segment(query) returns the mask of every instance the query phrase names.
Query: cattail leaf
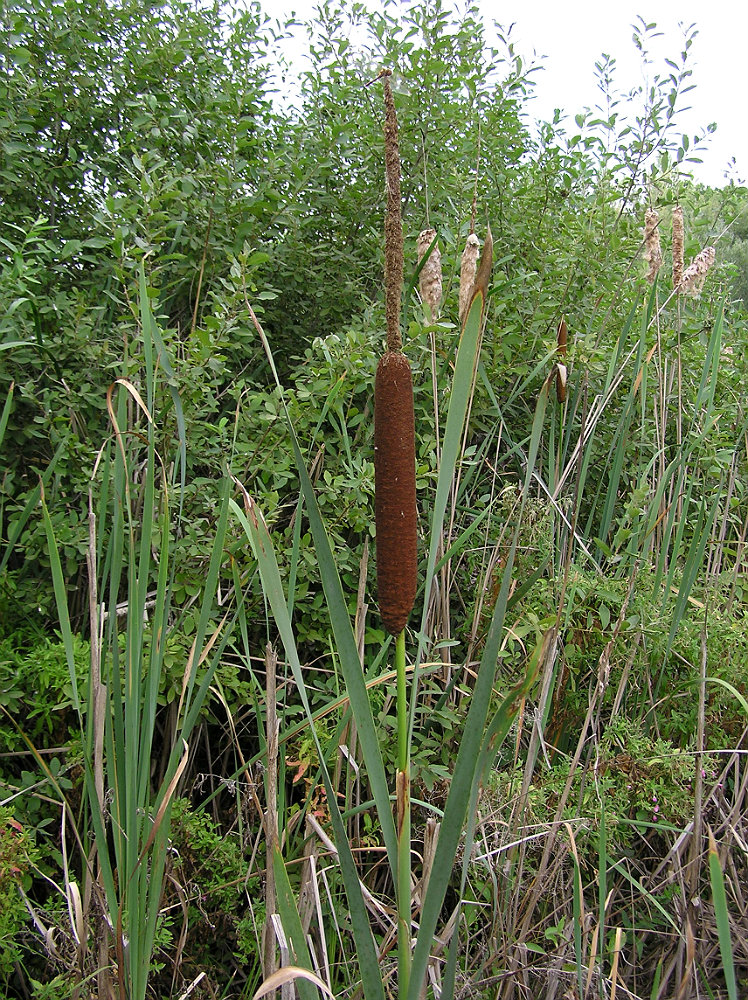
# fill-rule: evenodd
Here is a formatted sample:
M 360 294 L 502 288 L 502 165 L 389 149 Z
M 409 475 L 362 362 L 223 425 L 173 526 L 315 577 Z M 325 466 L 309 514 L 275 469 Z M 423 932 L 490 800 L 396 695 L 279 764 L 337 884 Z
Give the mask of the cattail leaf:
M 266 995 L 300 979 L 306 980 L 316 986 L 321 993 L 335 1000 L 335 996 L 326 985 L 318 976 L 307 969 L 291 966 L 284 966 L 268 977 L 253 995 L 252 1000 L 259 1000 Z

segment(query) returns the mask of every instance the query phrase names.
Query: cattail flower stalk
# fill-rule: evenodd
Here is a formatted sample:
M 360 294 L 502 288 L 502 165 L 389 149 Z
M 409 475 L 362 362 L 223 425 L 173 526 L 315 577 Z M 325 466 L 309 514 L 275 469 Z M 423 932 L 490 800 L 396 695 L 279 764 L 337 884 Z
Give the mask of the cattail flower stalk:
M 659 218 L 657 213 L 653 208 L 648 208 L 645 217 L 644 242 L 644 260 L 650 265 L 646 278 L 649 283 L 653 283 L 663 263 L 659 232 Z

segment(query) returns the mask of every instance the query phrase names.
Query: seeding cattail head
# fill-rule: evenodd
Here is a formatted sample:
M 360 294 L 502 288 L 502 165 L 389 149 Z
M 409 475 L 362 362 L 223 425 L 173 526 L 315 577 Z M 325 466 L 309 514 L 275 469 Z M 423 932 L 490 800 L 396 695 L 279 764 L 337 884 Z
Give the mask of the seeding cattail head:
M 695 296 L 700 294 L 708 271 L 713 265 L 715 261 L 715 248 L 710 246 L 700 252 L 684 272 L 678 289 L 680 292 Z
M 461 260 L 459 296 L 459 318 L 460 326 L 464 323 L 476 274 L 479 246 L 479 241 L 474 232 L 468 236 Z
M 434 243 L 437 234 L 435 229 L 428 228 L 420 232 L 417 243 L 418 261 L 421 262 L 433 243 L 435 244 L 428 257 L 424 262 L 419 275 L 419 289 L 423 303 L 429 307 L 431 321 L 436 320 L 441 302 L 442 292 L 442 280 L 441 257 L 438 243 Z
M 672 224 L 672 245 L 673 263 L 672 278 L 674 290 L 680 290 L 680 286 L 683 278 L 684 262 L 684 229 L 683 210 L 681 206 L 677 206 L 673 209 Z
M 566 398 L 567 370 L 566 366 L 563 362 L 559 361 L 556 366 L 556 390 L 558 402 L 563 403 Z M 559 358 L 566 358 L 567 352 L 568 329 L 565 320 L 563 317 L 559 324 L 557 332 L 557 354 Z
M 663 263 L 659 232 L 659 218 L 657 213 L 653 208 L 648 208 L 645 217 L 644 242 L 644 260 L 650 265 L 646 278 L 649 283 L 653 283 Z
M 378 602 L 383 624 L 390 634 L 397 636 L 404 628 L 414 603 L 417 583 L 417 543 L 414 418 L 411 371 L 407 358 L 400 352 L 387 351 L 379 361 L 375 383 L 375 500 Z

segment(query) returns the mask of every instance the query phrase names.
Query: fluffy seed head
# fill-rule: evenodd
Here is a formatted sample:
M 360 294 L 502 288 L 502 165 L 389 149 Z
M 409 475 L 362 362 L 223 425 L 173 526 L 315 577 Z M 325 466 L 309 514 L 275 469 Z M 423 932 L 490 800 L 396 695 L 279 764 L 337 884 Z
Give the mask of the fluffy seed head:
M 442 278 L 441 257 L 439 247 L 437 243 L 424 263 L 419 275 L 419 287 L 422 301 L 430 308 L 430 319 L 436 320 L 441 302 L 442 292 Z M 424 230 L 419 234 L 417 244 L 418 259 L 420 263 L 437 235 L 435 229 L 429 228 Z
M 375 449 L 375 501 L 378 601 L 383 624 L 389 633 L 397 637 L 405 626 L 414 603 L 417 583 L 417 542 L 414 415 L 411 371 L 407 358 L 400 352 L 386 351 L 378 364 L 375 385 L 374 443 Z
M 476 274 L 479 248 L 479 241 L 474 232 L 468 236 L 461 260 L 459 298 L 459 318 L 460 326 L 464 323 Z
M 679 287 L 679 291 L 694 296 L 698 296 L 703 286 L 707 273 L 714 263 L 715 259 L 715 248 L 710 246 L 700 252 L 684 272 Z

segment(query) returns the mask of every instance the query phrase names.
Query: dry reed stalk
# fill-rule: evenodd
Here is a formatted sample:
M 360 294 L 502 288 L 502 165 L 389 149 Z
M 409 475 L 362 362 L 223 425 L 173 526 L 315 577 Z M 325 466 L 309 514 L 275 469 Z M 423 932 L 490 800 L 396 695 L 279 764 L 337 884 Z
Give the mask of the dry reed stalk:
M 400 200 L 400 165 L 397 135 L 397 123 L 388 70 L 384 72 L 385 126 L 385 157 L 387 188 L 387 201 L 385 225 L 385 291 L 387 334 L 387 350 L 378 364 L 375 382 L 374 446 L 375 450 L 375 501 L 378 597 L 380 612 L 384 626 L 393 636 L 398 636 L 405 626 L 414 603 L 417 583 L 417 545 L 414 417 L 412 380 L 409 362 L 403 353 L 400 329 L 400 304 L 403 269 L 403 239 Z
M 442 273 L 440 249 L 437 242 L 424 263 L 419 276 L 419 287 L 422 301 L 429 307 L 431 320 L 435 321 L 438 315 L 442 296 Z M 436 230 L 428 227 L 419 234 L 417 242 L 418 261 L 421 262 L 437 235 Z
M 683 276 L 684 264 L 684 229 L 683 210 L 681 206 L 677 206 L 673 209 L 672 224 L 672 249 L 673 261 L 672 278 L 674 290 L 679 290 Z
M 663 263 L 659 232 L 659 216 L 654 209 L 648 208 L 645 215 L 644 242 L 644 259 L 649 265 L 649 270 L 645 278 L 649 283 L 653 283 Z
M 464 323 L 471 298 L 476 274 L 479 248 L 479 241 L 475 233 L 469 233 L 461 260 L 459 298 L 459 318 L 460 326 Z
M 683 293 L 698 297 L 702 289 L 706 275 L 715 262 L 715 248 L 710 246 L 702 250 L 683 273 L 678 290 Z

